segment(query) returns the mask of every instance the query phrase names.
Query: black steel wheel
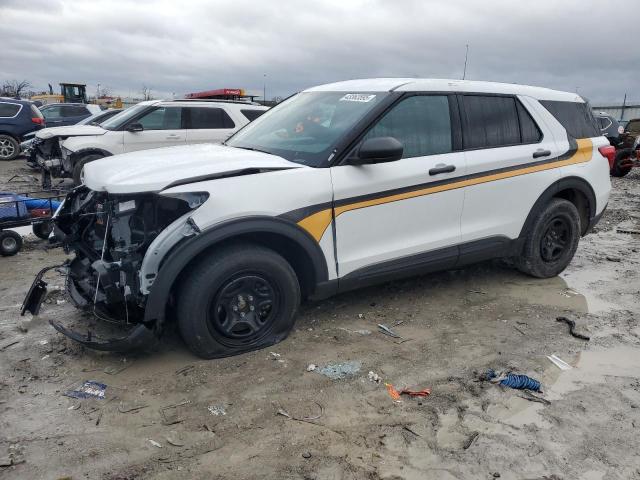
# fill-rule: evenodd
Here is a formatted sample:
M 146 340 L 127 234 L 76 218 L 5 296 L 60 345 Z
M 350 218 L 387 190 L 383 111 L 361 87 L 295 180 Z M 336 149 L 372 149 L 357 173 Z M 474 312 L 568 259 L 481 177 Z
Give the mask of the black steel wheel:
M 185 274 L 178 296 L 176 313 L 181 334 L 190 350 L 202 358 L 216 358 L 238 354 L 272 345 L 286 338 L 294 324 L 295 316 L 300 300 L 300 287 L 294 271 L 287 261 L 274 251 L 258 245 L 240 244 L 218 249 L 208 255 L 201 257 Z
M 540 210 L 525 238 L 522 254 L 513 260 L 520 271 L 539 278 L 549 278 L 557 275 L 565 269 L 572 259 L 577 248 L 582 229 L 579 213 L 575 205 L 568 200 L 553 198 L 545 207 Z

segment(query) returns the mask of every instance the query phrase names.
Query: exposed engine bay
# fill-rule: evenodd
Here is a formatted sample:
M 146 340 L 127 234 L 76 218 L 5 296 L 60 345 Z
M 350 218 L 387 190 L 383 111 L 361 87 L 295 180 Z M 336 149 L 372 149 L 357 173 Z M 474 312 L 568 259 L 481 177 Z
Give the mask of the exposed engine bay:
M 148 193 L 144 194 L 117 196 L 89 190 L 84 186 L 69 194 L 62 209 L 56 218 L 56 229 L 66 251 L 76 253 L 69 266 L 67 287 L 74 302 L 80 307 L 90 307 L 98 315 L 109 319 L 134 323 L 140 322 L 144 315 L 145 296 L 141 294 L 139 272 L 142 261 L 149 246 L 159 233 L 175 220 L 190 210 L 189 203 L 185 200 Z
M 138 327 L 137 336 L 149 337 L 152 330 L 156 334 L 160 333 L 156 325 L 143 325 L 146 297 L 141 287 L 142 281 L 140 270 L 146 252 L 153 241 L 167 226 L 205 201 L 208 195 L 202 193 L 171 196 L 148 193 L 117 195 L 93 191 L 82 185 L 69 193 L 55 217 L 55 235 L 61 242 L 66 252 L 74 254 L 74 258 L 61 267 L 66 277 L 66 290 L 75 305 L 103 320 L 126 327 Z M 68 330 L 59 323 L 51 323 L 57 330 L 86 345 L 103 350 L 123 350 L 130 346 L 130 338 L 125 338 L 103 343 L 96 343 L 91 332 L 85 335 Z M 46 292 L 46 283 L 42 279 L 43 273 L 55 267 L 49 267 L 38 274 L 23 306 L 23 312 L 28 311 L 36 315 Z

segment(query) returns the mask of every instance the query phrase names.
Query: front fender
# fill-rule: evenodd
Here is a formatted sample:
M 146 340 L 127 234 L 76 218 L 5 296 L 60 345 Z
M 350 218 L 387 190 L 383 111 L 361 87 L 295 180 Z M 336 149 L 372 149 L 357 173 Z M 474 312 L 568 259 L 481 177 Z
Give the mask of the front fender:
M 198 255 L 221 241 L 246 234 L 257 234 L 264 233 L 277 234 L 295 242 L 302 247 L 311 260 L 316 285 L 328 281 L 328 270 L 325 257 L 317 242 L 304 230 L 292 222 L 281 218 L 271 217 L 254 216 L 229 221 L 216 225 L 192 237 L 183 239 L 171 249 L 162 261 L 159 271 L 154 279 L 146 302 L 144 323 L 153 322 L 160 326 L 164 321 L 167 302 L 176 279 L 188 264 Z

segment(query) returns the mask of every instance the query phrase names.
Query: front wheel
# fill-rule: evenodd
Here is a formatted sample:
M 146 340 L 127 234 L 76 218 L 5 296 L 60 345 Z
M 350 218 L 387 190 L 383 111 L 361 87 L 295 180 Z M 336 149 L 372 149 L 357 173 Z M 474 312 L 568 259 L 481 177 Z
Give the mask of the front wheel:
M 41 239 L 46 240 L 48 239 L 50 235 L 53 230 L 53 224 L 48 221 L 44 221 L 39 223 L 33 223 L 32 230 L 35 236 Z
M 557 275 L 564 270 L 573 258 L 580 238 L 581 226 L 580 216 L 574 204 L 564 199 L 553 198 L 538 214 L 531 229 L 526 238 L 522 254 L 516 260 L 516 265 L 519 270 L 532 276 L 540 278 L 549 278 Z
M 97 159 L 104 158 L 103 155 L 97 154 L 91 154 L 80 158 L 75 163 L 72 174 L 74 185 L 76 186 L 80 185 L 84 183 L 84 166 L 88 163 Z
M 300 287 L 295 273 L 289 263 L 274 251 L 257 245 L 243 244 L 224 248 L 201 258 L 184 279 L 178 298 L 177 313 L 180 332 L 189 349 L 198 356 L 209 359 L 230 356 L 270 346 L 286 338 L 293 326 L 297 309 L 300 302 Z

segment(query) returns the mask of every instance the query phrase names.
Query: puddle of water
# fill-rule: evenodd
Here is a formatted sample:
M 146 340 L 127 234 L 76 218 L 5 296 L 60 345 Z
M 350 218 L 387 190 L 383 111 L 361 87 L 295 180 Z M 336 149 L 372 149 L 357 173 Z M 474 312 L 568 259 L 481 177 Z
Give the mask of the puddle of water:
M 554 383 L 548 385 L 546 393 L 550 399 L 558 399 L 567 393 L 574 391 L 589 385 L 604 383 L 606 376 L 640 378 L 640 349 L 631 347 L 617 347 L 604 350 L 591 350 L 581 352 L 575 362 L 566 361 L 576 367 L 571 370 L 562 372 Z M 558 368 L 551 364 L 549 368 Z

